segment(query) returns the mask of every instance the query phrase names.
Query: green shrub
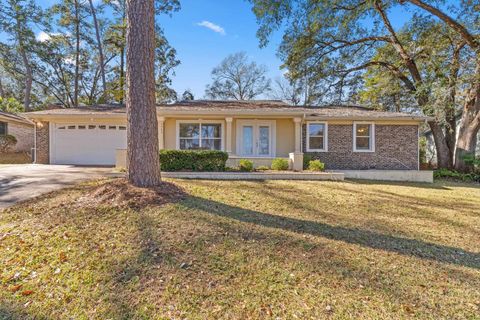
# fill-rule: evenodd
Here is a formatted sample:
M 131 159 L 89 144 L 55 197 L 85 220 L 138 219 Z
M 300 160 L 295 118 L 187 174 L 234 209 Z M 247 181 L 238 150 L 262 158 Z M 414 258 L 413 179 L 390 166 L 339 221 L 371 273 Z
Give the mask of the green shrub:
M 313 160 L 311 161 L 310 161 L 308 166 L 308 170 L 315 171 L 324 171 L 326 165 L 319 160 Z
M 473 154 L 468 154 L 464 156 L 463 159 L 467 165 L 478 166 L 480 166 L 480 157 L 475 157 L 475 155 Z
M 241 159 L 239 162 L 239 169 L 240 171 L 249 172 L 253 171 L 253 162 L 249 160 L 245 159 Z
M 477 181 L 475 182 L 480 182 L 480 173 L 461 173 L 456 171 L 443 168 L 434 171 L 434 178 L 437 179 L 449 179 L 459 181 L 468 182 Z
M 17 144 L 17 140 L 15 136 L 11 135 L 0 135 L 0 153 L 6 153 L 10 151 Z
M 289 166 L 288 159 L 278 158 L 272 161 L 272 163 L 271 167 L 273 170 L 282 171 L 288 170 Z
M 310 161 L 314 160 L 312 156 L 308 154 L 304 154 L 303 161 L 303 169 L 306 170 L 308 169 Z
M 258 171 L 264 171 L 269 170 L 271 169 L 267 166 L 260 166 L 255 169 Z
M 200 151 L 180 150 L 160 150 L 160 157 L 161 169 L 164 171 L 225 171 L 226 163 L 228 159 L 228 153 L 221 151 L 204 150 Z

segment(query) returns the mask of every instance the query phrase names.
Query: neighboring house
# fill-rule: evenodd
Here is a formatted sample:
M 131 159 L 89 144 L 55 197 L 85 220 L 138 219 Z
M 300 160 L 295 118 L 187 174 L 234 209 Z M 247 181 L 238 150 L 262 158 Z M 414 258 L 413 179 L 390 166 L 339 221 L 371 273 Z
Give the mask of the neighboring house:
M 203 149 L 224 150 L 230 154 L 229 165 L 233 166 L 242 158 L 252 159 L 256 165 L 268 165 L 277 157 L 290 158 L 295 168 L 301 168 L 304 154 L 308 154 L 323 161 L 328 169 L 344 169 L 419 170 L 418 138 L 419 126 L 427 118 L 408 114 L 374 111 L 360 107 L 295 107 L 276 101 L 189 101 L 157 106 L 159 149 Z M 126 108 L 117 106 L 98 106 L 72 109 L 58 109 L 32 112 L 27 115 L 37 123 L 36 163 L 91 165 L 115 165 L 117 154 L 125 158 L 125 150 L 127 145 L 127 127 Z
M 12 151 L 15 152 L 30 152 L 34 146 L 34 126 L 33 122 L 19 115 L 11 113 L 0 111 L 0 135 L 12 135 L 17 139 L 17 143 L 14 147 Z

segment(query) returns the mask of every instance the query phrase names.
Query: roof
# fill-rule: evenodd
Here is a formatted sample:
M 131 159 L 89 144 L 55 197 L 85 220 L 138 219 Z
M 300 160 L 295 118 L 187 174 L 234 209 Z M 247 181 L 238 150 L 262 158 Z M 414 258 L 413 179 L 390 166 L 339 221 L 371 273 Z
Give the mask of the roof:
M 2 119 L 6 119 L 12 121 L 19 122 L 30 125 L 34 125 L 33 124 L 31 121 L 24 117 L 20 115 L 13 113 L 8 112 L 0 111 L 0 118 Z
M 364 107 L 358 106 L 333 105 L 331 106 L 293 106 L 281 101 L 273 100 L 243 101 L 224 101 L 196 100 L 194 101 L 183 101 L 172 104 L 167 104 L 157 105 L 157 113 L 164 116 L 185 115 L 226 115 L 234 116 L 247 115 L 251 116 L 260 115 L 291 116 L 314 118 L 360 120 L 369 119 L 373 120 L 377 119 L 382 120 L 412 120 L 423 121 L 428 119 L 428 117 L 406 113 L 378 111 Z M 76 108 L 60 108 L 27 113 L 29 118 L 35 118 L 45 116 L 66 116 L 79 115 L 86 116 L 93 115 L 101 117 L 110 116 L 115 116 L 124 117 L 126 113 L 126 108 L 122 105 L 99 105 L 95 106 L 88 106 Z

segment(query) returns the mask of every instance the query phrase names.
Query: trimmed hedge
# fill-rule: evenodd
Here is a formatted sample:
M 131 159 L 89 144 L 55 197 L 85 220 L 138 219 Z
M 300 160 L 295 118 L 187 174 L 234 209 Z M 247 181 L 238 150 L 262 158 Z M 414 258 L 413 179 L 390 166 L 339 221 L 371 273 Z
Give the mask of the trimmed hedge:
M 308 170 L 313 171 L 324 171 L 325 169 L 325 164 L 323 163 L 319 160 L 311 160 L 309 163 Z
M 226 166 L 226 162 L 228 159 L 228 154 L 222 151 L 200 150 L 202 151 L 179 150 L 160 150 L 160 159 L 161 169 L 164 171 L 198 171 L 196 172 L 205 171 L 225 171 Z
M 287 159 L 279 158 L 272 160 L 271 168 L 274 170 L 281 171 L 283 171 L 288 170 L 289 166 L 289 163 Z
M 245 172 L 249 172 L 253 171 L 254 167 L 254 166 L 253 162 L 247 159 L 241 159 L 239 162 L 239 170 Z

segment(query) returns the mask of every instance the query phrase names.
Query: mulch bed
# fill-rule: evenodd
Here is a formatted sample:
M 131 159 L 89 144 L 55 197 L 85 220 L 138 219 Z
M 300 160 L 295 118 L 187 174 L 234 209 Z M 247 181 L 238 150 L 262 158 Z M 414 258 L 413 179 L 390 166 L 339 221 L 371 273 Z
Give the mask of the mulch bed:
M 116 207 L 126 207 L 136 209 L 143 208 L 149 206 L 158 206 L 179 201 L 185 198 L 186 194 L 184 190 L 176 184 L 168 182 L 162 182 L 159 186 L 152 188 L 142 188 L 134 186 L 129 183 L 127 179 L 122 178 L 107 181 L 90 190 L 83 196 L 77 200 L 79 206 L 89 207 L 102 205 L 106 205 Z

